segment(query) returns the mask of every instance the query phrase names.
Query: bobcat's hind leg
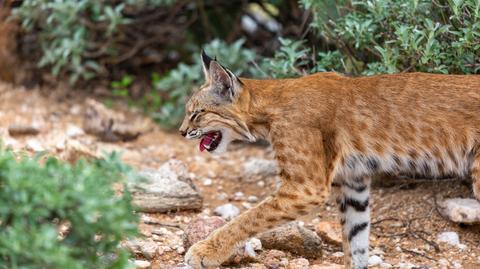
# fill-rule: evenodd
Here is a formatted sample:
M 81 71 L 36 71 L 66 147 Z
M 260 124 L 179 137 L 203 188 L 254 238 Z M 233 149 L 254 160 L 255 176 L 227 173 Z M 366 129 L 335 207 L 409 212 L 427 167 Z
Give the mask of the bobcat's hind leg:
M 480 201 L 480 155 L 478 152 L 475 156 L 475 158 L 472 164 L 471 171 L 471 175 L 473 182 L 473 192 L 476 199 Z
M 340 208 L 343 240 L 343 246 L 345 261 L 345 268 L 350 269 L 366 269 L 368 265 L 369 235 L 370 225 L 369 192 L 370 194 L 370 178 L 364 177 L 360 178 L 345 180 L 342 182 L 339 199 L 339 204 Z

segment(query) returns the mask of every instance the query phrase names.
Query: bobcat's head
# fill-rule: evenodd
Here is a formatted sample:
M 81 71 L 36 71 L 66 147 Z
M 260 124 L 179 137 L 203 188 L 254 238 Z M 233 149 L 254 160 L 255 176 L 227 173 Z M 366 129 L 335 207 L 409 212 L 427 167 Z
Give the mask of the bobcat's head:
M 200 139 L 199 147 L 201 151 L 205 150 L 218 153 L 225 151 L 229 143 L 234 140 L 244 140 L 252 142 L 256 140 L 250 131 L 245 121 L 246 115 L 244 102 L 242 102 L 243 84 L 238 77 L 229 70 L 220 65 L 216 60 L 212 60 L 209 56 L 202 52 L 202 57 L 203 69 L 205 76 L 205 84 L 195 91 L 189 100 L 186 105 L 186 114 L 180 129 L 180 133 L 188 139 Z

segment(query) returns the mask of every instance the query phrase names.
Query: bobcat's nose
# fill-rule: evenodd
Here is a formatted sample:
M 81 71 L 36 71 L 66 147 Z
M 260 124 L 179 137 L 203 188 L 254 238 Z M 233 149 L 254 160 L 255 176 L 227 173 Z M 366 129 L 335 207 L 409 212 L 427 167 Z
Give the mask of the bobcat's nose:
M 179 131 L 181 135 L 185 137 L 187 135 L 187 131 L 186 130 L 182 130 L 180 129 Z

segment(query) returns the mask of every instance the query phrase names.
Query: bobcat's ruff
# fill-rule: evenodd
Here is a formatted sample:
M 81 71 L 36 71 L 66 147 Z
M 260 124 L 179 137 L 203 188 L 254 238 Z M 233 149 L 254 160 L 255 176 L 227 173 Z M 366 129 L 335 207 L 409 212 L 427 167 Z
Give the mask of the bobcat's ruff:
M 190 248 L 185 256 L 186 262 L 194 268 L 204 268 L 219 265 L 229 257 L 240 243 L 255 234 L 306 214 L 326 201 L 333 183 L 340 185 L 341 195 L 339 201 L 344 242 L 345 268 L 366 268 L 368 259 L 369 213 L 369 192 L 370 176 L 378 172 L 419 174 L 434 178 L 455 175 L 472 175 L 474 196 L 480 199 L 480 76 L 442 75 L 415 73 L 349 78 L 333 73 L 321 73 L 294 79 L 259 80 L 239 78 L 203 53 L 203 60 L 206 83 L 193 94 L 186 106 L 186 116 L 179 131 L 188 138 L 201 138 L 200 149 L 213 152 L 224 151 L 228 143 L 235 139 L 253 141 L 260 138 L 269 140 L 273 146 L 280 171 L 282 185 L 278 191 L 255 207 L 245 212 Z

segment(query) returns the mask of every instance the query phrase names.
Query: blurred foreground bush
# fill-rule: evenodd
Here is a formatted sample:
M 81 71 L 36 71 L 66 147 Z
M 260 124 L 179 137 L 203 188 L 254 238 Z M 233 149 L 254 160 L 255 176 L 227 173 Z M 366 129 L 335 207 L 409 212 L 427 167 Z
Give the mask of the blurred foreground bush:
M 136 177 L 130 169 L 119 162 L 117 158 L 113 155 L 106 159 L 89 163 L 81 161 L 74 165 L 64 164 L 52 158 L 47 159 L 44 164 L 39 164 L 39 160 L 26 157 L 17 160 L 12 152 L 0 148 L 0 268 L 129 268 L 127 252 L 119 248 L 119 241 L 137 234 L 137 219 L 130 204 L 130 194 L 126 191 L 121 194 L 114 190 L 112 184 L 123 183 Z

